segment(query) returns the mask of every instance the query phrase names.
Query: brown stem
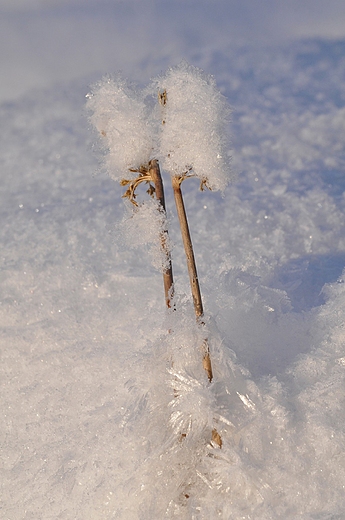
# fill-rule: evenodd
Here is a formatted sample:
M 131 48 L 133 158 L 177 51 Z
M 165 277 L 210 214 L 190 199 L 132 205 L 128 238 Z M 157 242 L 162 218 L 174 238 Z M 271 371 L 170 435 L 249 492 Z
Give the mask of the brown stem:
M 167 260 L 168 267 L 163 270 L 163 278 L 165 297 L 167 307 L 171 309 L 171 302 L 173 298 L 173 276 L 170 252 L 168 246 L 168 230 L 163 230 L 160 235 L 161 245 Z M 164 192 L 163 184 L 158 160 L 154 159 L 149 162 L 149 173 L 155 186 L 155 195 L 165 215 L 166 214 L 166 210 Z
M 199 283 L 194 254 L 185 207 L 181 189 L 181 178 L 176 176 L 172 177 L 172 183 L 174 194 L 176 207 L 180 225 L 183 243 L 187 261 L 187 266 L 189 275 L 192 294 L 195 312 L 197 319 L 201 318 L 203 315 L 203 307 Z
M 181 184 L 183 177 L 174 176 L 172 179 L 172 183 L 174 194 L 176 207 L 179 220 L 184 247 L 187 260 L 187 264 L 195 312 L 197 320 L 199 323 L 203 324 L 202 318 L 203 316 L 203 307 L 202 300 L 196 266 L 192 243 L 189 228 L 186 212 L 181 189 Z M 209 381 L 211 382 L 213 378 L 212 368 L 207 338 L 203 343 L 203 366 L 207 374 Z

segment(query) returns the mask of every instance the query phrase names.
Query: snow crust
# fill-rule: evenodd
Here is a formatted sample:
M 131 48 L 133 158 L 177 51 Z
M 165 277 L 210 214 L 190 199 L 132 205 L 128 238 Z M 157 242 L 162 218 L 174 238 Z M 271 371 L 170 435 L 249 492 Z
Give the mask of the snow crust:
M 345 95 L 343 43 L 312 40 L 263 53 L 252 49 L 207 56 L 211 63 L 221 89 L 233 107 L 233 167 L 240 176 L 223 194 L 198 191 L 198 182 L 188 178 L 183 186 L 206 311 L 204 328 L 195 324 L 183 252 L 169 188 L 167 194 L 176 288 L 176 313 L 165 312 L 161 274 L 154 269 L 147 249 L 129 249 L 117 227 L 126 214 L 120 187 L 98 168 L 86 117 L 81 116 L 88 86 L 83 82 L 26 96 L 15 103 L 1 104 L 1 242 L 0 355 L 1 516 L 13 520 L 84 519 L 254 519 L 323 520 L 342 518 L 345 507 L 345 432 L 345 352 L 345 290 L 344 167 L 343 136 Z M 202 368 L 200 344 L 208 336 L 215 379 L 209 384 Z M 209 440 L 215 425 L 224 440 L 221 450 Z M 148 200 L 144 191 L 139 200 Z

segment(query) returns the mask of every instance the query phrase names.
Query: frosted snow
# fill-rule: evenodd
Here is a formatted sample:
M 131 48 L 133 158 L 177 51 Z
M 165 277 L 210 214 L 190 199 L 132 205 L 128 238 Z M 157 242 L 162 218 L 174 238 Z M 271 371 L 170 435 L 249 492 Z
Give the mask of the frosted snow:
M 344 367 L 345 284 L 344 175 L 343 133 L 345 104 L 343 42 L 309 41 L 265 51 L 247 48 L 207 56 L 220 89 L 235 109 L 232 117 L 233 165 L 239 177 L 223 194 L 198 191 L 198 181 L 189 178 L 183 185 L 205 306 L 205 327 L 195 324 L 181 242 L 167 182 L 167 201 L 174 258 L 177 312 L 165 313 L 161 274 L 154 269 L 146 249 L 132 249 L 124 245 L 117 226 L 126 212 L 120 187 L 99 170 L 86 117 L 81 117 L 88 87 L 84 81 L 30 94 L 15 102 L 1 104 L 1 245 L 1 394 L 1 515 L 7 519 L 149 519 L 153 518 L 294 519 L 318 520 L 342 517 L 345 506 Z M 208 335 L 215 378 L 210 386 L 200 364 L 200 343 Z M 209 441 L 215 424 L 223 438 L 222 450 Z

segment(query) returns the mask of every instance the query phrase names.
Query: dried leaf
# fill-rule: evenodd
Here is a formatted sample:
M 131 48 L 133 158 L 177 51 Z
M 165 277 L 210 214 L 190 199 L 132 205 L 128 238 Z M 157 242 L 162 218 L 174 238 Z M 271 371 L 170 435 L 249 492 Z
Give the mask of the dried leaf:
M 222 439 L 220 435 L 215 428 L 214 430 L 213 428 L 212 433 L 212 442 L 213 442 L 219 446 L 220 449 L 222 446 Z

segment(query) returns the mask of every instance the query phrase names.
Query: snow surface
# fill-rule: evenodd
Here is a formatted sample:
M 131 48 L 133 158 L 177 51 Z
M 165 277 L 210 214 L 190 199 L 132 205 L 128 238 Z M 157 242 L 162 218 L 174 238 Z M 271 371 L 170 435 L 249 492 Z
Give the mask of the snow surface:
M 250 43 L 256 48 L 264 43 L 274 45 L 297 38 L 308 38 L 341 39 L 345 37 L 345 4 L 343 0 L 300 0 L 279 1 L 274 0 L 55 0 L 0 0 L 0 57 L 2 76 L 0 86 L 0 99 L 16 99 L 30 88 L 52 87 L 55 83 L 77 80 L 84 75 L 94 74 L 93 82 L 100 79 L 102 75 L 119 71 L 137 81 L 147 82 L 150 78 L 185 58 L 196 66 L 201 66 L 208 73 L 214 73 L 197 60 L 211 52 L 224 51 L 229 44 Z
M 168 315 L 165 310 L 161 274 L 152 267 L 148 250 L 127 248 L 120 223 L 126 215 L 121 189 L 99 169 L 84 108 L 89 85 L 84 79 L 58 87 L 33 92 L 0 106 L 2 135 L 1 146 L 1 349 L 1 516 L 5 519 L 190 519 L 292 519 L 325 520 L 343 518 L 345 507 L 345 290 L 344 155 L 345 105 L 345 42 L 313 39 L 273 48 L 229 47 L 195 55 L 195 64 L 212 73 L 233 108 L 231 129 L 233 166 L 239 177 L 223 194 L 198 191 L 198 180 L 188 179 L 183 185 L 205 307 L 205 331 L 195 324 L 184 257 L 170 190 L 166 187 L 178 311 Z M 201 367 L 199 347 L 207 330 L 215 378 L 209 386 Z M 215 423 L 224 443 L 221 449 L 208 443 Z

